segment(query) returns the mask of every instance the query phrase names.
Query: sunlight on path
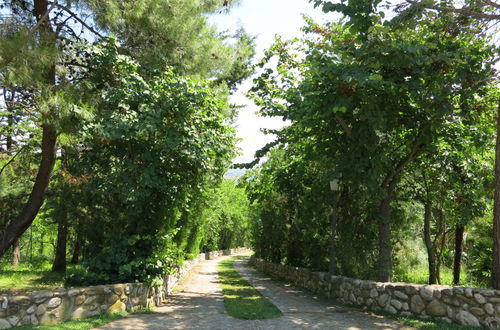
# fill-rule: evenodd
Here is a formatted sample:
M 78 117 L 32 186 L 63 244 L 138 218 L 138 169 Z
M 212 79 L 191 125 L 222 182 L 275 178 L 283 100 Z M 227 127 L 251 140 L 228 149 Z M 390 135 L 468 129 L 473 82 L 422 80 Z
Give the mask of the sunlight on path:
M 163 306 L 156 308 L 157 314 L 131 315 L 99 328 L 103 329 L 290 329 L 294 328 L 321 329 L 411 329 L 391 320 L 361 312 L 347 311 L 343 308 L 327 304 L 301 292 L 273 284 L 267 277 L 256 272 L 245 265 L 245 259 L 235 262 L 238 271 L 265 296 L 267 296 L 285 315 L 278 318 L 262 320 L 244 320 L 233 318 L 225 313 L 224 308 L 222 291 L 217 276 L 217 263 L 230 257 L 222 257 L 215 260 L 204 261 L 194 268 L 192 274 L 181 285 L 184 290 L 176 294 Z

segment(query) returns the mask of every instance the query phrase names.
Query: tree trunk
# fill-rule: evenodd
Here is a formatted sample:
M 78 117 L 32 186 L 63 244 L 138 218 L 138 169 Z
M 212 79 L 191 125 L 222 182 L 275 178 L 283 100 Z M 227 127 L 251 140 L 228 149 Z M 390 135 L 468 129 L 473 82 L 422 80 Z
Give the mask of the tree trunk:
M 460 281 L 461 260 L 462 258 L 462 249 L 463 237 L 465 229 L 465 227 L 466 226 L 457 224 L 455 230 L 455 252 L 454 257 L 453 280 L 453 285 L 459 285 Z
M 67 241 L 68 227 L 67 220 L 63 214 L 61 219 L 59 219 L 58 227 L 58 231 L 55 256 L 52 268 L 52 271 L 57 272 L 66 272 L 66 251 Z
M 436 254 L 435 247 L 432 241 L 431 236 L 431 215 L 432 217 L 431 209 L 431 205 L 429 201 L 426 201 L 424 207 L 424 242 L 427 250 L 428 258 L 428 269 L 429 275 L 428 284 L 437 284 L 436 261 Z
M 331 221 L 330 225 L 331 229 L 331 238 L 329 254 L 329 275 L 336 275 L 336 248 L 335 246 L 336 230 L 338 218 L 338 202 L 340 198 L 340 191 L 333 191 L 332 207 Z
M 81 248 L 81 239 L 80 226 L 77 226 L 77 231 L 72 256 L 70 263 L 73 265 L 75 265 L 79 263 L 79 259 Z
M 21 260 L 21 256 L 20 241 L 19 239 L 16 239 L 13 244 L 12 266 L 12 267 L 16 269 L 19 265 Z
M 493 257 L 492 280 L 492 285 L 494 289 L 500 289 L 500 100 L 499 102 L 497 112 L 497 124 L 495 156 L 495 186 L 493 218 L 493 228 L 494 232 L 493 243 Z
M 4 255 L 12 244 L 30 227 L 43 203 L 54 165 L 56 156 L 56 150 L 57 134 L 56 130 L 52 125 L 45 123 L 42 127 L 41 159 L 34 185 L 30 195 L 19 216 L 6 227 L 0 234 L 0 258 Z M 33 13 L 38 22 L 44 20 L 40 25 L 40 34 L 45 35 L 53 33 L 46 14 L 48 10 L 48 4 L 47 0 L 35 0 Z M 46 77 L 48 84 L 55 84 L 55 63 L 48 71 Z
M 378 273 L 378 281 L 383 282 L 388 282 L 391 280 L 392 266 L 392 257 L 391 234 L 391 224 L 390 220 L 391 214 L 391 205 L 390 205 L 392 198 L 389 196 L 383 199 L 379 206 L 379 217 L 380 217 L 378 226 L 379 250 Z

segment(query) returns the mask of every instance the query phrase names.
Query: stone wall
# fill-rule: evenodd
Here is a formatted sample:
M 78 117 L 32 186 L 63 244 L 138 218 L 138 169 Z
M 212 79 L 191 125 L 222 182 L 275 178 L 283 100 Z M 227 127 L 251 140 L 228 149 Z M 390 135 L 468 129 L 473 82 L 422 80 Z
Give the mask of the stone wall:
M 66 320 L 97 315 L 104 312 L 126 311 L 132 311 L 142 307 L 151 307 L 159 305 L 186 274 L 197 264 L 202 260 L 212 259 L 222 255 L 229 255 L 247 251 L 243 248 L 203 253 L 191 260 L 184 262 L 182 266 L 178 266 L 172 274 L 165 276 L 163 285 L 151 287 L 143 283 L 137 283 L 104 285 L 81 288 L 64 288 L 48 291 L 37 291 L 28 293 L 12 294 L 0 294 L 0 329 L 28 324 L 33 325 L 58 323 Z
M 312 272 L 306 269 L 270 263 L 256 258 L 252 258 L 252 263 L 257 270 L 270 275 L 274 278 L 288 282 L 314 293 L 345 304 L 360 306 L 376 311 L 381 310 L 394 314 L 411 315 L 423 318 L 433 317 L 464 325 L 492 328 L 500 328 L 500 290 L 493 290 L 464 287 L 455 287 L 439 285 L 424 285 L 405 283 L 385 283 L 355 279 L 339 276 L 331 276 L 327 273 L 319 272 Z

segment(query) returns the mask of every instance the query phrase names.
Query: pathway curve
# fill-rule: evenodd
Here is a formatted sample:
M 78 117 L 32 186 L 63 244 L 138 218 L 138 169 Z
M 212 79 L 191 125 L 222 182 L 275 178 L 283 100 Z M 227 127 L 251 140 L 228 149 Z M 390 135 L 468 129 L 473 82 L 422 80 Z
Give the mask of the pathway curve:
M 347 329 L 351 330 L 362 329 L 411 329 L 391 320 L 378 316 L 337 306 L 292 288 L 276 284 L 272 280 L 248 267 L 245 259 L 236 261 L 236 268 L 242 275 L 264 295 L 270 299 L 283 313 L 282 317 L 264 320 L 243 320 L 234 318 L 225 313 L 223 302 L 223 295 L 217 276 L 217 263 L 229 257 L 222 257 L 217 259 L 204 261 L 199 264 L 192 270 L 191 275 L 180 284 L 185 290 L 177 293 L 164 305 L 156 308 L 157 314 L 134 314 L 113 322 L 99 328 L 104 330 L 119 329 L 285 329 Z

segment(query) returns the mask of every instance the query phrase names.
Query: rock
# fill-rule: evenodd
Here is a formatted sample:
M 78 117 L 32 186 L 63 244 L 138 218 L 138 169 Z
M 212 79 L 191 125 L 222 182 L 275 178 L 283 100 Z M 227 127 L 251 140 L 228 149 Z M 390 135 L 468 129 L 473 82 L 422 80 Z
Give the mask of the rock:
M 434 289 L 427 285 L 425 286 L 423 286 L 420 290 L 420 294 L 423 299 L 429 301 L 431 301 L 433 297 L 433 293 Z
M 454 286 L 453 291 L 455 294 L 459 294 L 463 295 L 464 293 L 464 288 L 462 287 L 455 287 Z
M 377 292 L 376 288 L 374 288 L 370 290 L 369 296 L 370 298 L 374 298 L 378 297 L 378 290 Z
M 36 326 L 37 324 L 38 326 L 39 322 L 37 318 L 33 313 L 31 316 L 30 314 L 30 322 L 31 324 Z
M 418 289 L 413 285 L 407 285 L 405 288 L 406 295 L 407 294 L 412 295 L 418 292 Z
M 389 295 L 387 294 L 383 294 L 379 296 L 378 301 L 379 306 L 384 307 L 389 299 Z
M 495 317 L 487 317 L 485 320 L 486 324 L 489 329 L 496 329 L 500 328 L 500 319 Z
M 26 311 L 27 314 L 33 314 L 36 310 L 36 305 L 33 305 L 29 307 Z
M 16 304 L 24 306 L 28 306 L 31 302 L 31 298 L 27 296 L 14 296 L 10 298 L 11 305 L 12 304 Z
M 119 285 L 113 285 L 113 287 L 112 287 L 115 294 L 119 295 L 118 296 L 122 295 L 123 291 L 123 286 L 118 284 Z
M 428 304 L 426 308 L 426 312 L 428 315 L 435 316 L 446 316 L 446 310 L 444 304 L 437 300 L 433 300 Z
M 11 327 L 11 324 L 5 319 L 0 319 L 0 329 L 6 329 Z
M 489 303 L 488 303 L 484 305 L 484 309 L 489 315 L 493 315 L 494 311 L 493 305 Z
M 466 289 L 465 287 L 465 296 L 471 298 L 473 296 L 472 289 L 467 287 Z
M 463 325 L 474 326 L 479 327 L 480 325 L 479 321 L 478 320 L 475 316 L 468 312 L 461 310 L 463 311 L 459 311 L 456 317 L 456 319 L 459 323 Z
M 53 308 L 58 307 L 61 303 L 62 299 L 59 297 L 55 297 L 50 299 L 47 305 L 48 308 Z
M 397 311 L 393 306 L 389 305 L 384 309 L 388 312 L 392 314 L 397 314 Z
M 53 293 L 49 291 L 41 291 L 39 292 L 33 296 L 34 299 L 37 304 L 44 302 L 47 298 L 53 297 Z
M 422 299 L 419 295 L 415 295 L 411 297 L 411 301 L 410 305 L 411 311 L 417 314 L 419 314 L 425 309 L 425 305 Z
M 400 291 L 394 291 L 394 295 L 398 298 L 402 300 L 408 300 L 408 296 L 404 293 Z
M 489 298 L 488 301 L 493 304 L 497 304 L 500 303 L 500 298 L 494 297 L 493 298 Z
M 404 302 L 402 305 L 402 310 L 407 311 L 409 310 L 409 306 L 407 302 Z
M 390 302 L 390 304 L 396 308 L 398 310 L 400 310 L 402 307 L 402 303 L 400 301 L 393 299 Z
M 481 290 L 480 294 L 481 293 L 484 297 L 494 297 L 495 295 L 495 291 L 493 290 Z
M 481 294 L 477 293 L 473 295 L 475 296 L 474 297 L 477 303 L 479 304 L 483 304 L 487 301 L 486 300 Z
M 85 295 L 78 295 L 80 296 L 76 296 L 75 299 L 75 305 L 80 305 L 84 303 L 85 299 Z
M 1 308 L 3 309 L 7 309 L 9 301 L 7 297 L 4 297 L 2 301 L 2 303 Z
M 473 315 L 478 316 L 483 316 L 485 313 L 483 309 L 478 307 L 471 307 L 469 310 Z
M 7 318 L 7 319 L 12 326 L 16 326 L 17 325 L 19 321 L 19 317 L 15 316 L 11 316 Z
M 69 297 L 71 297 L 78 296 L 80 294 L 80 290 L 76 289 L 69 289 L 67 293 Z
M 83 304 L 85 305 L 89 305 L 93 303 L 97 300 L 97 296 L 88 296 L 84 302 Z
M 444 303 L 457 307 L 461 306 L 461 303 L 454 297 L 449 297 L 447 296 L 442 299 Z
M 113 295 L 108 296 L 106 300 L 108 304 L 112 304 L 116 302 L 118 299 L 119 301 L 119 296 L 115 294 L 111 294 Z
M 36 315 L 39 316 L 43 315 L 46 311 L 46 306 L 42 304 L 38 306 L 36 311 Z
M 83 318 L 89 316 L 86 308 L 82 306 L 81 306 L 77 308 L 72 312 L 71 318 Z
M 113 312 L 120 311 L 124 311 L 126 310 L 126 306 L 123 302 L 119 301 L 116 301 L 115 303 L 108 308 L 107 312 L 111 313 Z

